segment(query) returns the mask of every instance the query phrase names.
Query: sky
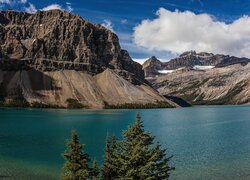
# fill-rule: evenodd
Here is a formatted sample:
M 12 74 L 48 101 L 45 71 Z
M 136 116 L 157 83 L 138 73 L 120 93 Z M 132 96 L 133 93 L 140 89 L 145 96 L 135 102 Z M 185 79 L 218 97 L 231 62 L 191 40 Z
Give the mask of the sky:
M 90 22 L 102 24 L 118 35 L 120 42 L 122 48 L 128 50 L 132 58 L 140 62 L 153 55 L 164 61 L 177 56 L 186 51 L 194 50 L 198 52 L 208 52 L 226 54 L 242 57 L 250 57 L 250 0 L 152 0 L 53 0 L 0 0 L 0 8 L 3 10 L 10 8 L 16 10 L 34 13 L 38 10 L 60 9 L 81 15 L 84 19 L 88 19 Z

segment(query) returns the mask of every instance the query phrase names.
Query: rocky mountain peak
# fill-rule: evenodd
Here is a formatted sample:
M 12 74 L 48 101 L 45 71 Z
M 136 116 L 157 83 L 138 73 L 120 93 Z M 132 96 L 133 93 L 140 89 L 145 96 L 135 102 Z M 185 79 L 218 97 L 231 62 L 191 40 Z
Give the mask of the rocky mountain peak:
M 149 60 L 154 62 L 155 61 L 159 61 L 155 56 L 151 56 L 149 59 Z
M 157 75 L 159 74 L 158 70 L 161 69 L 162 63 L 154 56 L 151 57 L 143 63 L 143 68 L 145 75 L 146 76 Z
M 192 56 L 196 55 L 197 54 L 196 51 L 189 51 L 185 52 L 179 55 L 179 57 Z
M 1 63 L 6 60 L 8 65 L 11 60 L 21 60 L 24 65 L 44 71 L 48 71 L 64 69 L 71 69 L 89 71 L 92 73 L 102 72 L 106 68 L 116 69 L 120 71 L 124 71 L 128 73 L 136 77 L 143 79 L 144 75 L 141 65 L 135 62 L 130 58 L 128 53 L 124 53 L 119 44 L 119 40 L 116 34 L 109 30 L 99 24 L 93 24 L 77 15 L 72 14 L 64 11 L 56 10 L 52 10 L 48 11 L 39 11 L 34 14 L 29 14 L 24 12 L 8 11 L 0 11 L 0 55 Z M 5 68 L 13 68 L 6 64 Z M 18 64 L 21 62 L 15 62 Z
M 159 64 L 160 63 L 160 59 L 159 61 L 155 56 L 150 57 L 148 60 L 147 60 L 144 62 L 143 67 L 151 65 Z
M 212 53 L 205 52 L 201 52 L 197 53 L 196 51 L 188 51 L 186 52 L 185 52 L 179 55 L 179 58 L 190 57 L 196 57 L 205 58 L 210 57 L 215 55 Z
M 240 58 L 232 56 L 219 54 L 216 54 L 204 52 L 197 53 L 196 51 L 190 51 L 182 53 L 179 57 L 174 58 L 167 62 L 161 62 L 157 60 L 150 58 L 143 64 L 143 68 L 146 76 L 153 76 L 160 75 L 159 71 L 166 70 L 175 70 L 181 68 L 187 68 L 191 69 L 195 66 L 206 66 L 223 67 L 235 64 L 240 64 L 244 66 L 250 62 L 250 59 L 244 58 Z

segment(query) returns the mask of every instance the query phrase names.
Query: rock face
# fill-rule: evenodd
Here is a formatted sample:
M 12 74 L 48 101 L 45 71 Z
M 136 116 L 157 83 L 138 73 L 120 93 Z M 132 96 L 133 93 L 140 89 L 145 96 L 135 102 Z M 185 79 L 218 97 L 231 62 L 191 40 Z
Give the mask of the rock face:
M 144 79 L 144 74 L 139 64 L 131 60 L 128 54 L 125 50 L 121 50 L 117 36 L 109 30 L 102 26 L 97 24 L 92 24 L 86 20 L 82 19 L 79 15 L 75 15 L 58 10 L 52 10 L 50 11 L 39 11 L 35 14 L 30 14 L 22 12 L 8 11 L 4 11 L 0 12 L 0 59 L 7 60 L 23 60 L 26 65 L 37 68 L 38 70 L 49 71 L 67 69 L 93 71 L 93 73 L 98 73 L 107 68 L 119 70 L 124 70 L 135 75 L 137 78 Z
M 8 11 L 0 11 L 0 101 L 11 101 L 12 99 L 23 98 L 30 103 L 36 102 L 53 105 L 66 106 L 67 99 L 73 99 L 88 107 L 101 108 L 105 103 L 116 105 L 128 103 L 135 104 L 156 104 L 161 101 L 171 106 L 177 105 L 167 99 L 145 83 L 143 67 L 131 59 L 127 51 L 121 49 L 119 43 L 118 37 L 109 30 L 102 26 L 97 24 L 92 24 L 79 16 L 57 10 L 39 11 L 35 14 L 30 14 L 22 12 Z
M 197 53 L 194 51 L 190 51 L 182 54 L 178 57 L 170 60 L 171 61 L 165 62 L 161 62 L 154 57 L 152 57 L 143 64 L 143 68 L 147 77 L 158 75 L 160 74 L 159 71 L 162 70 L 175 70 L 179 68 L 192 68 L 197 65 L 202 66 L 208 66 L 223 67 L 235 64 L 240 64 L 245 65 L 249 63 L 250 59 L 244 58 L 240 58 L 232 56 L 226 55 L 218 55 L 220 54 L 215 55 L 211 53 L 201 52 L 203 53 Z
M 178 70 L 172 73 L 153 78 L 151 78 L 151 82 L 155 88 L 163 95 L 168 96 L 175 96 L 179 97 L 183 99 L 189 103 L 195 105 L 231 105 L 246 104 L 250 104 L 250 63 L 246 64 L 248 65 L 242 66 L 241 64 L 237 64 L 224 67 L 220 67 L 207 70 Z
M 147 60 L 143 63 L 143 68 L 145 75 L 145 77 L 149 77 L 161 74 L 159 72 L 160 69 L 161 71 L 163 64 L 163 63 L 154 56 L 153 56 Z

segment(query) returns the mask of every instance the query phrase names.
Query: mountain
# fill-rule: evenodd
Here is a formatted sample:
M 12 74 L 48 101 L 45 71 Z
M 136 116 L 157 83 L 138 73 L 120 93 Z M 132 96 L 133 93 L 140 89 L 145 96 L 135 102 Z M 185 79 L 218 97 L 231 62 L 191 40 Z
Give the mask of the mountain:
M 128 52 L 121 49 L 118 38 L 113 32 L 98 24 L 93 24 L 77 15 L 57 10 L 43 11 L 39 11 L 35 14 L 29 14 L 24 12 L 8 11 L 0 11 L 0 100 L 6 103 L 16 100 L 24 100 L 30 103 L 38 103 L 61 106 L 66 106 L 69 99 L 88 107 L 100 108 L 107 104 L 113 105 L 130 104 L 138 104 L 142 105 L 151 104 L 164 103 L 168 106 L 175 106 L 177 105 L 160 95 L 148 85 L 144 78 L 144 72 L 141 65 L 133 61 L 130 57 Z
M 157 75 L 161 74 L 159 72 L 160 69 L 161 71 L 163 68 L 163 63 L 154 56 L 151 57 L 143 63 L 143 69 L 146 77 L 149 77 Z
M 163 95 L 171 97 L 172 96 L 181 98 L 193 105 L 229 105 L 250 104 L 250 62 L 244 66 L 240 64 L 236 64 L 223 67 L 219 67 L 211 69 L 204 70 L 186 69 L 177 70 L 171 73 L 166 74 L 158 77 L 150 78 L 150 80 L 154 87 L 156 89 Z
M 88 21 L 83 19 L 78 15 L 74 15 L 69 13 L 58 10 L 53 10 L 51 11 L 39 11 L 35 14 L 30 14 L 22 12 L 8 11 L 2 11 L 0 14 L 0 58 L 4 60 L 16 60 L 22 60 L 18 63 L 26 64 L 40 70 L 51 71 L 61 69 L 85 70 L 94 73 L 98 73 L 107 68 L 119 70 L 125 70 L 133 74 L 138 78 L 143 79 L 144 77 L 140 64 L 136 63 L 130 58 L 128 53 L 120 48 L 118 37 L 113 33 L 104 27 L 98 24 L 92 24 Z
M 143 69 L 145 73 L 145 76 L 149 77 L 158 75 L 162 74 L 160 72 L 164 70 L 175 70 L 180 68 L 184 68 L 191 69 L 195 67 L 193 66 L 209 66 L 220 67 L 224 67 L 235 64 L 240 64 L 245 65 L 249 63 L 250 59 L 244 58 L 240 58 L 232 56 L 226 55 L 207 53 L 205 52 L 197 53 L 194 51 L 190 51 L 182 54 L 178 57 L 170 60 L 171 61 L 165 62 L 161 62 L 155 57 L 154 56 L 147 60 L 143 65 Z

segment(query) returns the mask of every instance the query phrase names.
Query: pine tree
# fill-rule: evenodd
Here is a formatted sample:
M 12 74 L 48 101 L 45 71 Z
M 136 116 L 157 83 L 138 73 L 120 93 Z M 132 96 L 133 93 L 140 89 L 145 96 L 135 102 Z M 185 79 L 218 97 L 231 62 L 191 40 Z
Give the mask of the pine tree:
M 67 145 L 67 149 L 63 155 L 66 161 L 64 165 L 61 177 L 62 180 L 78 180 L 89 179 L 90 177 L 90 168 L 88 167 L 89 157 L 83 150 L 84 145 L 81 144 L 78 137 L 77 133 L 74 131 L 72 131 L 72 136 L 70 140 L 68 140 Z
M 120 169 L 120 165 L 119 158 L 118 158 L 120 154 L 119 147 L 120 149 L 120 143 L 119 145 L 118 140 L 116 136 L 114 135 L 112 140 L 111 149 L 111 168 L 113 172 L 113 179 L 118 178 L 119 173 Z
M 99 177 L 99 170 L 96 159 L 95 160 L 94 158 L 93 163 L 91 171 L 91 174 L 92 180 L 97 180 Z
M 107 134 L 106 141 L 105 151 L 104 158 L 104 163 L 102 169 L 102 178 L 105 180 L 111 180 L 117 178 L 118 174 L 118 169 L 117 152 L 117 138 L 114 136 L 111 142 L 111 139 L 109 135 L 110 134 Z
M 150 179 L 154 180 L 161 179 L 168 179 L 170 171 L 174 169 L 167 165 L 171 157 L 166 157 L 166 150 L 161 148 L 160 144 L 154 145 L 154 137 L 145 131 L 143 127 L 140 115 L 138 113 L 135 124 L 131 126 L 127 130 L 123 132 L 123 139 L 121 143 L 121 155 L 118 157 L 120 165 L 119 177 L 125 179 L 130 179 L 139 180 Z

